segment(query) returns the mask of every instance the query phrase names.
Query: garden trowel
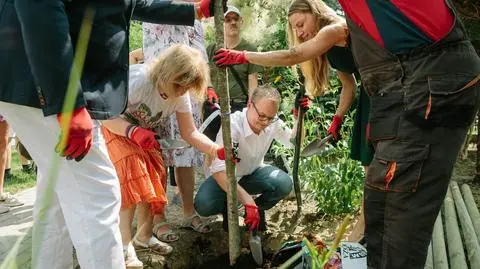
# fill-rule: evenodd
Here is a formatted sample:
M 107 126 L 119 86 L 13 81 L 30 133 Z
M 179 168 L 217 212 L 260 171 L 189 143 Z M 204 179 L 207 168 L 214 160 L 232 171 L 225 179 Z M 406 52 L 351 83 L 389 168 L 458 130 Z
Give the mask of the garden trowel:
M 259 266 L 263 264 L 263 254 L 261 240 L 260 236 L 259 235 L 258 236 L 256 231 L 252 231 L 250 236 L 249 243 L 250 249 L 253 257 L 255 261 Z
M 183 140 L 181 139 L 163 139 L 165 138 L 159 139 L 157 138 L 158 143 L 160 144 L 160 148 L 163 150 L 174 150 L 183 149 L 191 147 L 191 145 L 190 145 Z
M 322 139 L 318 138 L 313 141 L 309 144 L 302 150 L 301 155 L 303 157 L 308 157 L 322 153 L 326 146 L 328 142 L 332 141 L 333 139 L 333 135 L 329 135 Z

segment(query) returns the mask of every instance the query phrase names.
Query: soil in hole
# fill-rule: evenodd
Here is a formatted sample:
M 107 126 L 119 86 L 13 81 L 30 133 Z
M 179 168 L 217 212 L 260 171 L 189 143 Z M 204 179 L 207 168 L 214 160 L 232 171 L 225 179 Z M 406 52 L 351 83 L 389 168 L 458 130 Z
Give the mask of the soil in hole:
M 238 259 L 235 265 L 230 266 L 229 257 L 228 253 L 220 256 L 200 266 L 196 267 L 196 269 L 213 269 L 211 268 L 220 269 L 251 269 L 258 268 L 267 269 L 271 268 L 270 265 L 270 260 L 272 257 L 272 255 L 264 254 L 264 262 L 263 266 L 257 265 L 252 256 L 248 250 L 244 250 Z

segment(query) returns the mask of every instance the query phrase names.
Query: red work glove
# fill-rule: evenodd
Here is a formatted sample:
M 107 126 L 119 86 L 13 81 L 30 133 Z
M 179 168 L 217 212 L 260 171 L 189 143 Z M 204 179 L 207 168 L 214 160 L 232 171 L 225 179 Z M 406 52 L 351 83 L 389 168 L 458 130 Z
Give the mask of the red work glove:
M 332 122 L 330 126 L 327 131 L 327 134 L 331 134 L 335 140 L 339 140 L 340 138 L 340 130 L 342 125 L 343 119 L 344 118 L 336 115 L 334 115 Z
M 260 221 L 260 217 L 259 213 L 258 208 L 255 204 L 246 204 L 244 205 L 245 209 L 245 218 L 244 222 L 248 227 L 249 231 L 253 231 L 256 230 Z
M 218 101 L 219 99 L 216 93 L 213 88 L 209 86 L 207 89 L 207 100 L 214 108 L 214 104 L 219 102 Z
M 225 160 L 225 152 L 224 147 L 219 147 L 217 150 L 217 157 L 221 160 Z M 232 148 L 233 161 L 235 165 L 236 164 L 239 163 L 241 159 L 238 157 L 238 153 L 236 149 Z
M 204 18 L 208 18 L 213 16 L 214 14 L 214 9 L 215 1 L 211 0 L 201 0 L 199 4 L 199 11 L 203 19 Z M 227 0 L 223 0 L 222 4 L 223 6 L 223 12 L 226 12 L 227 10 Z
M 221 48 L 222 49 L 217 50 L 217 51 L 212 59 L 216 60 L 215 64 L 220 67 L 224 67 L 230 65 L 243 64 L 247 64 L 249 63 L 245 55 L 245 51 L 239 51 Z
M 308 96 L 306 95 L 300 96 L 302 95 L 297 95 L 293 111 L 294 117 L 297 118 L 298 116 L 298 110 L 300 106 L 302 107 L 305 112 L 310 108 L 310 100 Z
M 130 133 L 129 131 L 128 138 L 133 141 L 142 148 L 146 150 L 151 150 L 156 149 L 158 150 L 161 147 L 155 137 L 155 132 L 143 128 L 138 126 L 136 126 Z
M 83 159 L 89 151 L 92 145 L 92 136 L 93 122 L 87 110 L 83 107 L 84 108 L 78 108 L 73 111 L 72 116 L 68 128 L 69 129 L 68 136 L 65 147 L 61 153 L 61 155 L 66 157 L 68 160 L 75 159 L 77 162 Z M 57 121 L 59 122 L 62 134 L 66 132 L 61 125 L 62 113 L 57 113 Z M 57 152 L 61 151 L 59 142 L 56 147 Z

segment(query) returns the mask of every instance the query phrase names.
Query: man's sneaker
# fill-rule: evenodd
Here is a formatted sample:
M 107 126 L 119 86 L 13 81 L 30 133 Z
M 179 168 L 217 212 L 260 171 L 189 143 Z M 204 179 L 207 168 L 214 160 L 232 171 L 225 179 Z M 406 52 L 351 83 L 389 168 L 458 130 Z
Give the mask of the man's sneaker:
M 20 201 L 9 193 L 5 192 L 1 194 L 0 195 L 0 206 L 7 206 L 11 207 L 22 206 L 24 203 Z
M 10 211 L 10 208 L 9 207 L 0 205 L 0 215 L 6 213 Z

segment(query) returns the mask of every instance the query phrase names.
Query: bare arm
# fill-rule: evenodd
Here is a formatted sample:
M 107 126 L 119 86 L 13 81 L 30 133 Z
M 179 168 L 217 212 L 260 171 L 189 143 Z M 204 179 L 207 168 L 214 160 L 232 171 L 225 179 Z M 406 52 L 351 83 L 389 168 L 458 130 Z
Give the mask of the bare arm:
M 191 112 L 181 113 L 177 111 L 176 115 L 179 127 L 181 137 L 188 143 L 200 151 L 210 155 L 216 158 L 216 151 L 219 146 L 212 141 L 206 136 L 198 131 L 194 124 L 193 119 Z
M 341 117 L 342 119 L 353 103 L 355 99 L 356 80 L 352 74 L 350 74 L 342 72 L 338 72 L 338 75 L 340 80 L 342 84 L 342 90 L 341 92 L 339 104 L 336 111 L 336 115 Z
M 256 88 L 258 87 L 258 73 L 253 73 L 248 75 L 248 88 L 249 96 L 251 96 L 252 91 Z
M 324 27 L 312 39 L 298 45 L 288 50 L 282 50 L 267 52 L 246 52 L 246 59 L 251 63 L 264 66 L 290 66 L 301 63 L 324 54 L 332 47 L 337 44 L 342 45 L 346 42 L 348 34 L 347 27 L 345 22 L 341 22 Z
M 121 136 L 125 136 L 125 132 L 127 128 L 131 123 L 120 117 L 116 117 L 116 118 L 108 120 L 104 120 L 102 121 L 102 125 L 108 129 L 111 132 Z
M 228 180 L 227 175 L 225 171 L 219 171 L 221 172 L 217 172 L 212 175 L 213 177 L 216 181 L 223 191 L 227 192 L 228 186 Z M 239 201 L 243 204 L 251 204 L 255 205 L 255 203 L 252 197 L 237 183 L 237 194 Z

